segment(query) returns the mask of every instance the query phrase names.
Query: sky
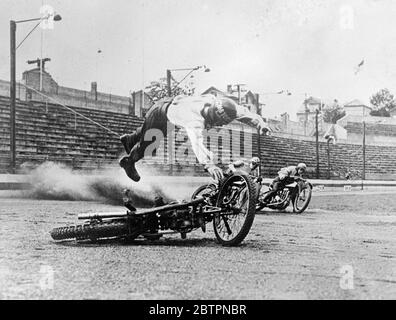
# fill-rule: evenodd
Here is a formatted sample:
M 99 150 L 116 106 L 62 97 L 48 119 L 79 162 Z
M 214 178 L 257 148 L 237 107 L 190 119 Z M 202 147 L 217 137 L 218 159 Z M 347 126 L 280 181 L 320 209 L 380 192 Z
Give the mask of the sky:
M 209 67 L 211 72 L 196 71 L 194 79 L 198 93 L 212 86 L 224 91 L 228 84 L 246 84 L 247 89 L 260 94 L 260 101 L 266 104 L 263 111 L 266 116 L 273 117 L 287 111 L 293 119 L 303 100 L 305 95 L 318 97 L 326 101 L 337 99 L 341 104 L 356 99 L 368 103 L 371 95 L 382 88 L 396 89 L 396 1 L 390 0 L 113 0 L 0 0 L 0 79 L 9 80 L 9 20 L 20 20 L 39 17 L 41 5 L 49 5 L 62 16 L 62 21 L 54 23 L 54 29 L 37 28 L 17 51 L 17 79 L 21 78 L 22 72 L 31 67 L 26 64 L 27 60 L 42 56 L 52 58 L 46 67 L 59 85 L 89 90 L 91 81 L 97 81 L 99 91 L 125 95 L 138 90 L 166 75 L 166 69 L 190 68 L 201 65 Z M 21 41 L 36 23 L 18 24 L 17 42 Z M 177 81 L 184 77 L 186 72 L 176 70 L 173 74 Z M 291 91 L 291 96 L 273 94 L 281 90 Z M 356 74 L 356 67 L 363 59 L 364 63 Z

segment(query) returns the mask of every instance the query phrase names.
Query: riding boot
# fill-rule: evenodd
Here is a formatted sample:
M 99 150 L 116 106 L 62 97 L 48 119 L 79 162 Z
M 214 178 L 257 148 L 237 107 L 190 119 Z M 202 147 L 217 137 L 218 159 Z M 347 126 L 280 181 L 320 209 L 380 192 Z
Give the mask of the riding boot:
M 131 154 L 130 153 L 132 149 L 136 144 L 139 140 L 138 129 L 135 133 L 131 134 L 125 134 L 120 137 L 120 140 L 127 154 Z
M 140 176 L 136 169 L 135 165 L 137 161 L 141 159 L 140 155 L 139 154 L 139 149 L 140 145 L 136 144 L 133 148 L 129 155 L 124 157 L 120 159 L 119 164 L 125 171 L 128 177 L 134 181 L 136 182 L 140 181 Z
M 272 191 L 268 192 L 262 199 L 261 202 L 265 204 L 271 203 L 270 202 L 272 198 L 276 193 L 276 191 Z

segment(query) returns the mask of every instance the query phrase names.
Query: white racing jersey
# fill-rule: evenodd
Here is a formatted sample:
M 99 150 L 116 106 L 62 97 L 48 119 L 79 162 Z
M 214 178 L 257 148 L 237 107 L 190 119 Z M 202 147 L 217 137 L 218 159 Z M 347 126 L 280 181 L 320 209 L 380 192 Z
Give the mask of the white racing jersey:
M 201 164 L 208 165 L 214 164 L 214 154 L 205 147 L 204 140 L 205 120 L 201 113 L 205 106 L 213 106 L 221 103 L 213 94 L 204 94 L 206 95 L 194 96 L 177 96 L 173 101 L 168 108 L 167 115 L 169 121 L 175 125 L 182 127 L 185 129 L 192 146 L 192 148 L 198 160 Z M 258 118 L 259 116 L 251 112 L 245 107 L 237 105 L 236 108 L 237 114 L 237 118 L 236 120 L 249 119 L 253 120 Z

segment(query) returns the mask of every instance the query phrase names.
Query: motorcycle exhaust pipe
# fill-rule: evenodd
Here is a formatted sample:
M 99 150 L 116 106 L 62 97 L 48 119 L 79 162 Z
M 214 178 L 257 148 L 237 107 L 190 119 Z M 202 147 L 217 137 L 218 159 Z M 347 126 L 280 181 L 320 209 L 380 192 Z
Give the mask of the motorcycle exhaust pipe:
M 267 206 L 277 206 L 281 205 L 285 203 L 286 199 L 273 203 L 271 203 Z
M 128 212 L 106 212 L 102 213 L 89 213 L 79 214 L 78 217 L 79 220 L 101 219 L 112 218 L 124 218 L 128 216 Z

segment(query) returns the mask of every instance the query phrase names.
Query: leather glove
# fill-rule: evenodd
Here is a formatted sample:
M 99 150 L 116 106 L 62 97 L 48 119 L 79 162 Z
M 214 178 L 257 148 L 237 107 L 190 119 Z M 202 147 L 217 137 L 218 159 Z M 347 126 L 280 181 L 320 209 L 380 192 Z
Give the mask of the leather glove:
M 215 181 L 219 181 L 224 178 L 223 171 L 218 167 L 212 164 L 213 165 L 206 165 L 205 168 L 211 176 Z
M 259 120 L 262 120 L 257 122 L 259 123 L 255 126 L 258 128 L 260 134 L 265 135 L 269 135 L 272 131 L 268 124 L 261 119 Z

